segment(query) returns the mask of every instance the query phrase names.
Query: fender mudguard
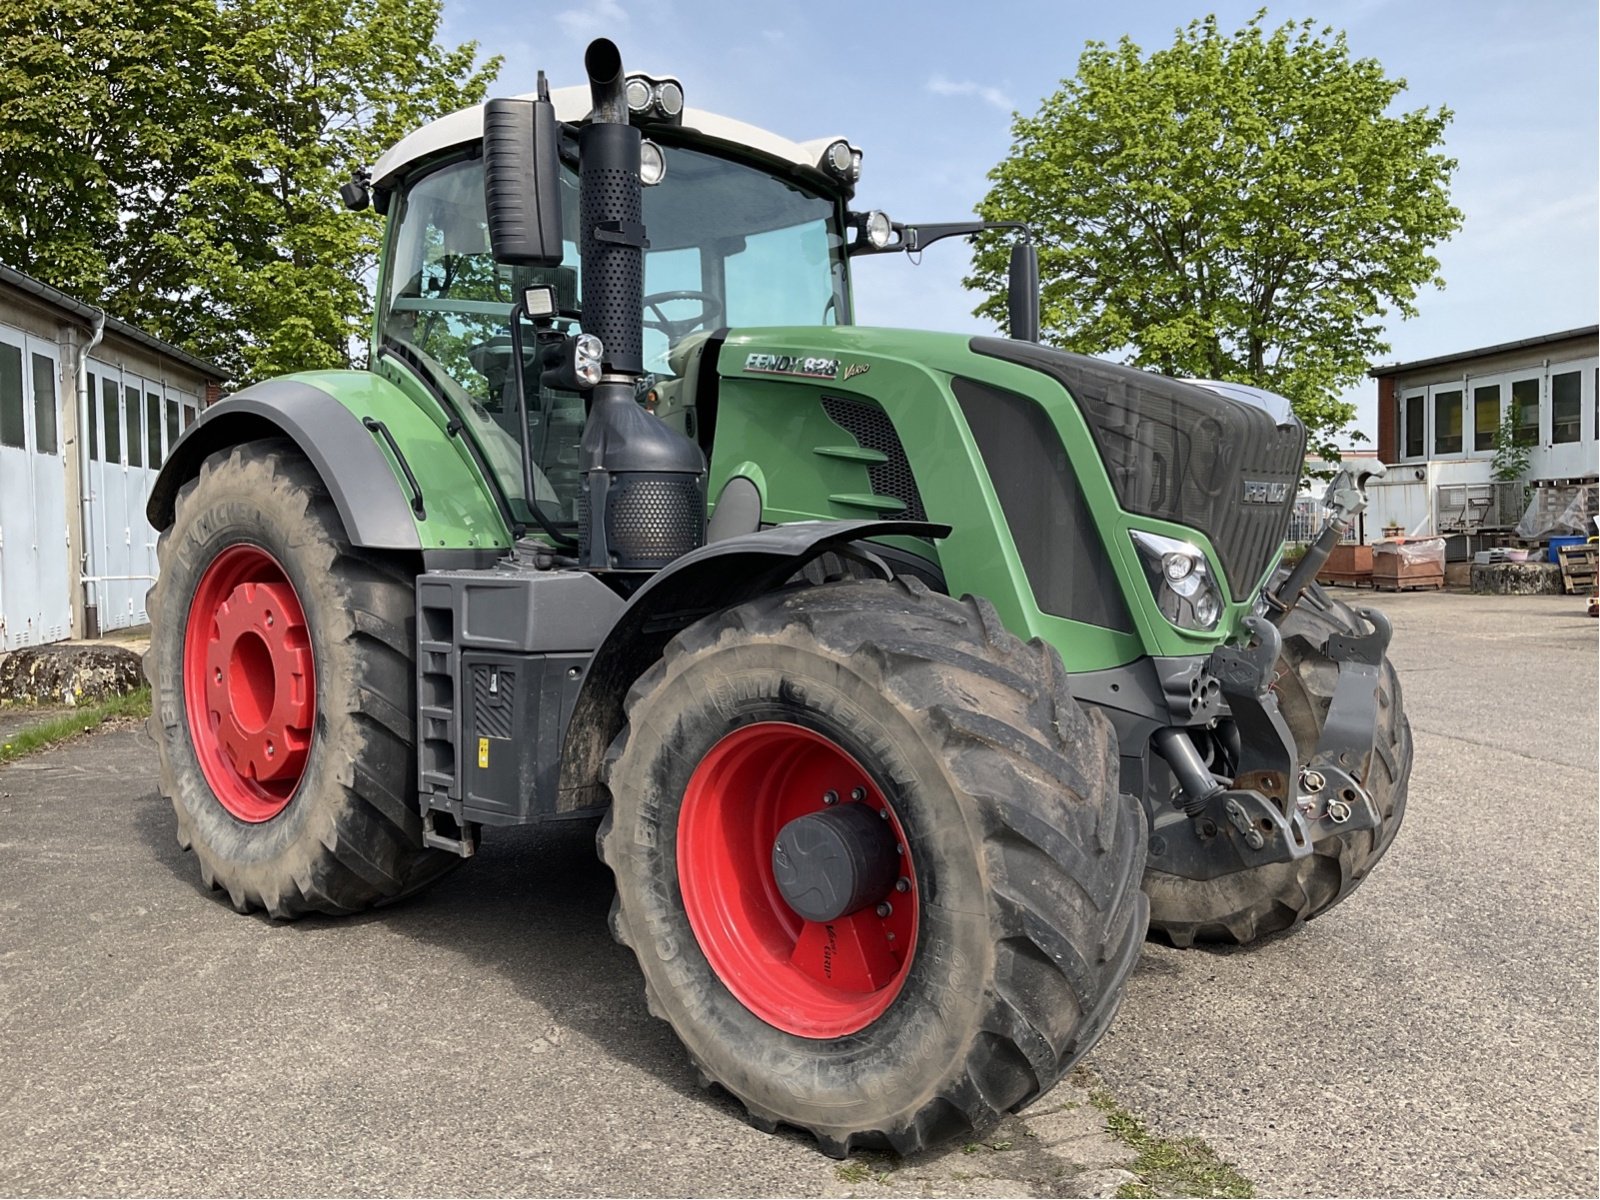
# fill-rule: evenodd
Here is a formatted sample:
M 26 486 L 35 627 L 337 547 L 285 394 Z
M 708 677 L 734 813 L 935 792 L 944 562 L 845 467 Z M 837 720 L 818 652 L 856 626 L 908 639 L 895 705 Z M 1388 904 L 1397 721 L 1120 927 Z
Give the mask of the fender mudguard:
M 368 427 L 343 404 L 323 390 L 299 380 L 284 378 L 258 383 L 205 410 L 171 450 L 154 483 L 146 510 L 152 528 L 164 529 L 172 523 L 178 488 L 198 473 L 205 458 L 219 449 L 261 438 L 288 436 L 311 462 L 329 490 L 351 542 L 360 547 L 417 551 L 421 546 L 412 499 L 406 495 L 387 456 Z
M 950 526 L 914 521 L 860 520 L 792 523 L 713 542 L 672 562 L 636 592 L 593 656 L 566 729 L 556 806 L 561 814 L 596 808 L 607 802 L 598 780 L 604 754 L 623 725 L 623 702 L 628 688 L 661 655 L 669 639 L 699 619 L 762 595 L 783 584 L 812 559 L 829 550 L 859 540 L 892 536 L 943 538 L 951 532 Z

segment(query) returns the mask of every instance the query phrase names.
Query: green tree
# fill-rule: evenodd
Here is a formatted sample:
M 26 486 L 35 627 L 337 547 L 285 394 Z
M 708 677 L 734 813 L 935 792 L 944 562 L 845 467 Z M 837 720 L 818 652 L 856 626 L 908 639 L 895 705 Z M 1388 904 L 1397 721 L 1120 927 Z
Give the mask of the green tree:
M 1355 413 L 1336 394 L 1361 380 L 1370 361 L 1390 350 L 1382 339 L 1383 317 L 1391 311 L 1410 317 L 1421 285 L 1443 286 L 1431 249 L 1458 229 L 1462 214 L 1448 202 L 1448 183 L 1456 163 L 1439 150 L 1449 110 L 1390 112 L 1405 80 L 1387 78 L 1375 59 L 1352 59 L 1344 36 L 1305 22 L 1265 31 L 1262 12 L 1231 37 L 1220 33 L 1212 16 L 1178 30 L 1173 45 L 1146 56 L 1131 40 L 1087 45 L 1076 71 L 1033 115 L 1014 118 L 1012 151 L 989 173 L 994 185 L 976 209 L 987 220 L 1027 220 L 1039 235 L 1043 339 L 1079 353 L 1122 354 L 1138 365 L 1175 375 L 1254 383 L 1288 396 L 1324 454 Z M 1005 311 L 1005 250 L 998 237 L 981 238 L 967 286 L 989 294 L 975 311 L 1000 321 Z
M 174 191 L 173 170 L 182 170 L 181 131 L 203 116 L 192 108 L 203 84 L 192 67 L 209 0 L 10 0 L 0 8 L 0 259 L 79 297 L 95 301 L 105 296 L 110 272 L 127 245 L 122 223 L 126 213 L 156 220 L 164 199 Z
M 439 46 L 440 0 L 111 0 L 103 6 L 76 0 L 15 0 L 31 14 L 0 19 L 0 62 L 27 65 L 0 73 L 0 258 L 220 364 L 240 382 L 291 370 L 345 365 L 364 354 L 380 220 L 372 212 L 350 214 L 338 203 L 337 186 L 415 126 L 480 99 L 501 64 L 498 56 L 476 66 L 477 45 Z M 9 128 L 13 110 L 33 117 L 24 131 Z

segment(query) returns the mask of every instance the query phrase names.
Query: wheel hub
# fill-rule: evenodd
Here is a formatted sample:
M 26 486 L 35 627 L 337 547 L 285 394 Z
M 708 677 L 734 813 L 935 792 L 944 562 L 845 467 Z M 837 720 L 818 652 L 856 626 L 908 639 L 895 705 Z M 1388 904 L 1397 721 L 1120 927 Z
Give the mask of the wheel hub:
M 896 842 L 883 815 L 863 804 L 850 803 L 831 807 L 793 819 L 782 828 L 772 848 L 773 875 L 784 899 L 797 914 L 810 922 L 831 922 L 882 900 L 891 890 L 898 874 Z
M 191 602 L 185 634 L 183 675 L 185 700 L 192 743 L 201 770 L 219 803 L 232 815 L 249 823 L 270 820 L 286 807 L 305 771 L 316 713 L 315 676 L 309 632 L 301 603 L 282 566 L 267 551 L 252 545 L 234 545 L 223 550 L 202 573 Z
M 743 726 L 718 740 L 697 765 L 684 791 L 677 832 L 677 874 L 685 915 L 707 962 L 723 985 L 758 1018 L 781 1030 L 801 1037 L 832 1039 L 860 1030 L 883 1014 L 898 995 L 911 969 L 917 943 L 918 883 L 910 843 L 884 793 L 855 757 L 827 735 L 788 722 L 770 721 Z
M 216 636 L 209 644 L 206 662 L 208 707 L 220 717 L 215 735 L 238 771 L 261 782 L 299 777 L 305 764 L 311 710 L 309 641 L 296 598 L 287 584 L 245 582 L 237 586 L 215 611 Z

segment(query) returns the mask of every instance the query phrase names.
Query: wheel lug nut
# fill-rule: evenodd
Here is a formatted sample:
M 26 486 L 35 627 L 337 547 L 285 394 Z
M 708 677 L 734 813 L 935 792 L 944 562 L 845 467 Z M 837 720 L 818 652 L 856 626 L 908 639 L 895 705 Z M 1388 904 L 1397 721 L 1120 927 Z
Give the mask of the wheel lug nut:
M 902 876 L 896 880 L 894 887 L 896 891 L 903 894 L 909 892 L 911 884 L 908 878 Z
M 851 794 L 851 800 L 858 803 L 864 800 L 866 796 L 866 792 L 864 788 L 859 786 L 852 789 Z
M 223 673 L 221 669 L 217 668 L 214 673 L 215 682 L 221 684 L 223 677 Z
M 878 903 L 875 910 L 878 917 L 882 918 L 886 918 L 891 915 L 893 910 L 891 904 L 886 901 Z
M 275 755 L 275 747 L 271 741 L 267 741 L 265 744 L 265 750 L 266 756 L 270 758 Z
M 828 790 L 823 794 L 822 803 L 826 806 L 831 806 L 837 804 L 838 800 L 838 793 L 832 790 Z

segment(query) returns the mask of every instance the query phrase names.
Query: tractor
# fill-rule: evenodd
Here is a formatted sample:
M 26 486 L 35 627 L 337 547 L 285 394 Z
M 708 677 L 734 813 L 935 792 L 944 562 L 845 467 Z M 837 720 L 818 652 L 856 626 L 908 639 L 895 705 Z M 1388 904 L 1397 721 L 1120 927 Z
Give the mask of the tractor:
M 254 384 L 208 409 L 171 451 L 147 504 L 160 543 L 148 660 L 162 787 L 204 882 L 242 912 L 354 914 L 417 893 L 506 827 L 588 821 L 617 886 L 610 930 L 636 956 L 650 1011 L 673 1027 L 702 1082 L 732 1094 L 759 1128 L 798 1127 L 835 1157 L 866 1146 L 908 1153 L 985 1127 L 1050 1090 L 1106 1029 L 1144 941 L 1249 943 L 1328 912 L 1362 881 L 1392 842 L 1403 814 L 1412 747 L 1381 613 L 1339 604 L 1314 585 L 1315 572 L 1363 504 L 1368 467 L 1349 464 L 1330 488 L 1333 519 L 1293 571 L 1281 565 L 1306 439 L 1286 400 L 1243 384 L 1173 379 L 1039 345 L 1038 257 L 1027 228 L 1011 227 L 1008 338 L 856 327 L 850 282 L 857 260 L 989 231 L 983 223 L 914 224 L 852 207 L 863 152 L 843 136 L 802 143 L 688 106 L 679 78 L 626 72 L 617 46 L 601 38 L 586 49 L 587 85 L 490 100 L 412 131 L 342 189 L 344 204 L 385 218 L 369 367 L 301 373 Z

